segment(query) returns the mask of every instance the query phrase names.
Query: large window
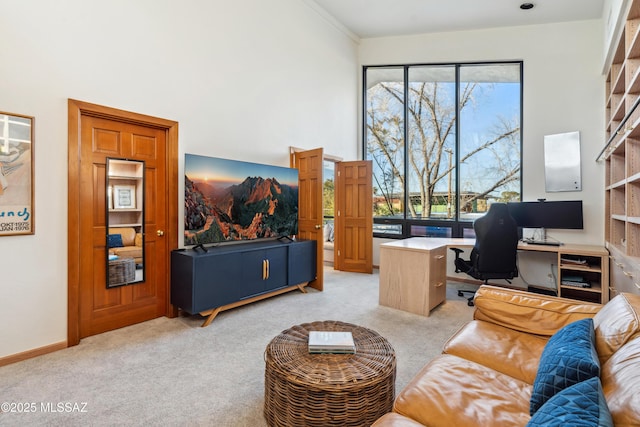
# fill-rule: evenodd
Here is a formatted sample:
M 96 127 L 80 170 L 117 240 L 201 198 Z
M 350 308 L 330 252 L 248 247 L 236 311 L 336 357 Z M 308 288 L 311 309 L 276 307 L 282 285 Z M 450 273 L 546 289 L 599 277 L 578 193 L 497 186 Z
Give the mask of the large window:
M 474 219 L 484 214 L 491 202 L 521 200 L 521 130 L 522 62 L 507 63 L 455 64 L 389 66 L 369 66 L 364 68 L 364 157 L 373 162 L 374 235 L 393 237 L 424 236 L 462 237 L 467 235 Z

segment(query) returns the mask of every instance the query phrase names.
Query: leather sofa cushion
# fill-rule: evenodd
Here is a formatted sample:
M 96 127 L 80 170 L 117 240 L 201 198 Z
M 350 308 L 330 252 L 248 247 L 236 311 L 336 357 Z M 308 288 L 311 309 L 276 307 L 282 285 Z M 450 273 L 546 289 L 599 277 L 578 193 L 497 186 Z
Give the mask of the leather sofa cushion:
M 135 241 L 136 233 L 133 227 L 109 227 L 109 234 L 119 234 L 122 236 L 122 240 L 123 246 L 135 246 Z
M 394 412 L 386 414 L 382 417 L 377 420 L 371 427 L 386 427 L 390 426 L 397 427 L 414 427 L 423 426 L 423 425 L 409 418 Z
M 594 323 L 596 338 L 596 348 L 600 359 L 600 363 L 603 364 L 621 347 L 627 342 L 637 336 L 640 336 L 640 321 L 639 317 L 640 309 L 640 295 L 626 294 L 620 294 L 607 303 L 602 309 L 594 318 Z
M 640 363 L 640 335 L 617 350 L 601 367 L 601 379 L 604 394 L 615 425 L 619 427 L 624 426 L 640 426 L 640 371 L 638 367 Z
M 126 246 L 128 247 L 115 248 L 111 248 L 110 251 L 120 257 L 125 258 L 133 258 L 137 260 L 142 258 L 142 248 L 135 246 Z
M 510 427 L 523 426 L 529 421 L 529 402 L 531 395 L 531 385 L 474 362 L 452 355 L 441 355 L 434 359 L 424 367 L 400 393 L 394 403 L 394 411 L 429 427 L 474 426 Z
M 549 337 L 563 327 L 575 321 L 588 317 L 592 317 L 603 307 L 599 304 L 595 304 L 561 299 L 553 297 L 491 286 L 481 286 L 477 292 L 474 300 L 475 304 L 474 319 L 482 320 L 531 334 Z
M 465 325 L 445 343 L 443 353 L 454 355 L 473 361 L 530 384 L 533 384 L 536 377 L 539 360 L 547 340 L 538 336 L 526 334 L 507 328 L 486 322 L 474 320 Z

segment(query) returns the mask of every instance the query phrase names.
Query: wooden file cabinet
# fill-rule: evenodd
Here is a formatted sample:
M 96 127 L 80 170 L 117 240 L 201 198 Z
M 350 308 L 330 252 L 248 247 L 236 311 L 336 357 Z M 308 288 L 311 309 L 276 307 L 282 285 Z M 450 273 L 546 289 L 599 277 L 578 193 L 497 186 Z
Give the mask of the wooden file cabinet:
M 425 239 L 408 239 L 395 242 L 382 244 L 380 248 L 380 269 L 379 304 L 425 316 L 429 316 L 430 311 L 446 300 L 446 253 L 447 247 L 439 243 L 432 243 Z

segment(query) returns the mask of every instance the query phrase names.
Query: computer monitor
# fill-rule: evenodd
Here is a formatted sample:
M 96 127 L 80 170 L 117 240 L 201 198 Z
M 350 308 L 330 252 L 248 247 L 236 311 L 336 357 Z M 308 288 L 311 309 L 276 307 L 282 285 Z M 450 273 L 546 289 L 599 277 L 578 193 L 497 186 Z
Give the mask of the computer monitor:
M 512 202 L 508 203 L 509 212 L 520 228 L 537 228 L 541 229 L 541 237 L 532 243 L 552 243 L 547 241 L 546 234 L 546 229 L 583 229 L 583 212 L 581 199 L 574 201 L 546 201 L 524 202 Z

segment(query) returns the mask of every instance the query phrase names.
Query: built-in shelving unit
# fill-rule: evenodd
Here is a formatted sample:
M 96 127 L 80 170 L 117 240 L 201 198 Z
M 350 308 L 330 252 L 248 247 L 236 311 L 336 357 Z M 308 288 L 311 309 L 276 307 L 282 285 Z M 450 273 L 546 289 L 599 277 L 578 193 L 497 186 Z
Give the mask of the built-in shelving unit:
M 142 226 L 143 218 L 143 183 L 144 163 L 110 159 L 108 182 L 108 204 L 109 227 L 132 227 L 139 233 Z M 130 203 L 122 203 L 117 199 L 122 196 L 126 202 L 127 199 L 126 194 L 131 195 Z
M 623 290 L 640 293 L 640 106 L 640 0 L 632 0 L 628 5 L 628 11 L 624 12 L 624 26 L 613 51 L 612 61 L 607 72 L 605 110 L 606 117 L 605 146 L 597 159 L 605 161 L 605 239 L 611 255 L 611 275 L 610 288 L 612 296 Z
M 608 274 L 606 266 L 608 263 L 608 255 L 604 249 L 605 248 L 595 247 L 592 255 L 587 251 L 580 252 L 576 251 L 571 252 L 559 251 L 559 272 L 560 276 L 559 287 L 559 296 L 563 297 L 604 304 L 608 301 L 608 292 L 603 292 L 603 283 L 608 283 Z

